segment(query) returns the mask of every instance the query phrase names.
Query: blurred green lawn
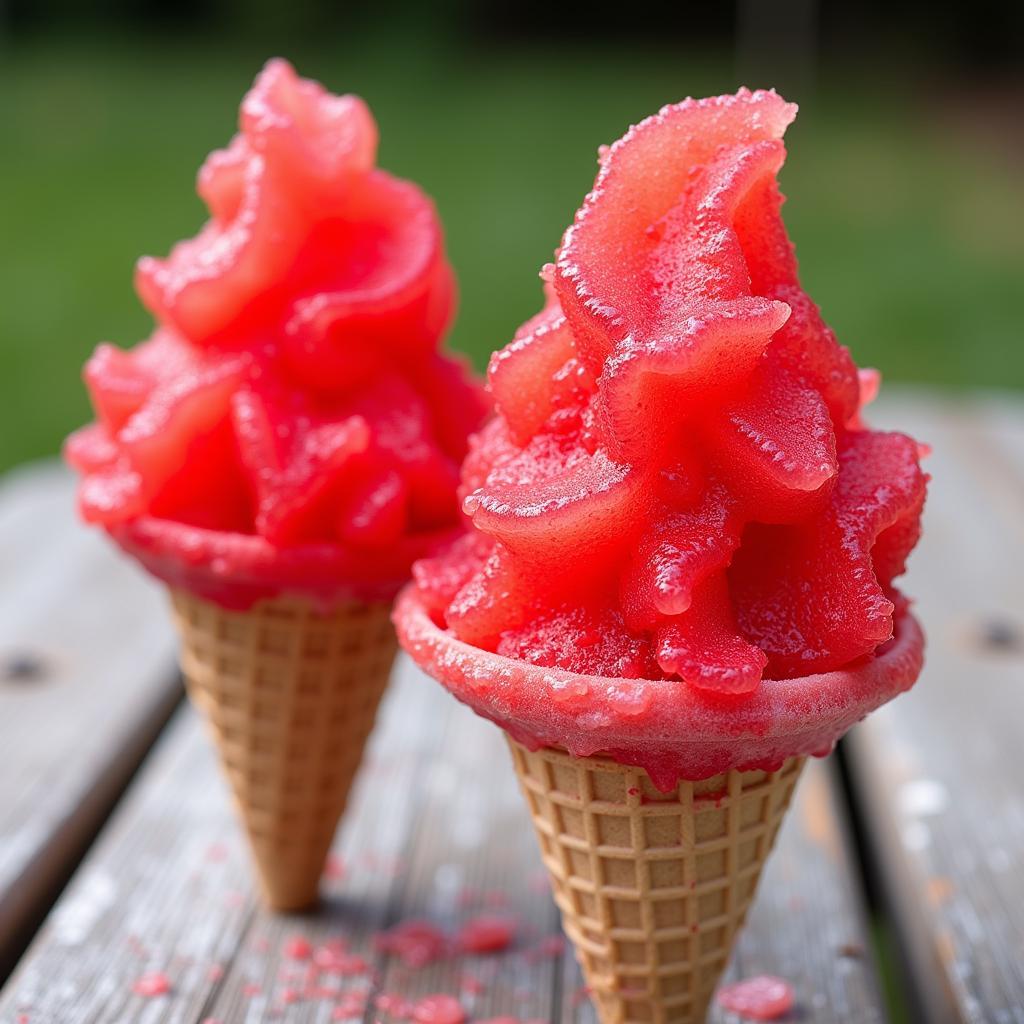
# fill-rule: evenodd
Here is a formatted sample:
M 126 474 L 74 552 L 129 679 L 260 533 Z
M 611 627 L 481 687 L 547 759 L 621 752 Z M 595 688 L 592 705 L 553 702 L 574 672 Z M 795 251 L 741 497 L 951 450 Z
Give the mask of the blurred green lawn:
M 0 119 L 6 135 L 0 167 L 0 352 L 1 468 L 55 450 L 66 431 L 89 417 L 78 368 L 101 339 L 129 345 L 147 334 L 150 322 L 131 291 L 132 264 L 140 253 L 164 254 L 174 240 L 194 232 L 204 216 L 192 183 L 205 152 L 226 142 L 234 126 L 237 103 L 266 54 L 188 44 L 23 42 L 5 54 L 0 72 Z M 783 173 L 787 221 L 798 246 L 805 284 L 859 362 L 882 367 L 887 378 L 945 386 L 1024 386 L 1024 356 L 1019 342 L 1024 194 L 992 154 L 969 142 L 929 107 L 890 101 L 878 86 L 863 90 L 818 91 L 788 137 L 790 159 Z M 441 52 L 426 45 L 339 40 L 315 52 L 286 51 L 303 74 L 319 77 L 334 91 L 357 91 L 370 102 L 382 126 L 381 165 L 421 183 L 437 200 L 462 291 L 461 310 L 451 343 L 480 365 L 539 304 L 538 268 L 548 259 L 594 176 L 596 148 L 668 100 L 736 88 L 730 62 L 666 51 L 646 53 Z

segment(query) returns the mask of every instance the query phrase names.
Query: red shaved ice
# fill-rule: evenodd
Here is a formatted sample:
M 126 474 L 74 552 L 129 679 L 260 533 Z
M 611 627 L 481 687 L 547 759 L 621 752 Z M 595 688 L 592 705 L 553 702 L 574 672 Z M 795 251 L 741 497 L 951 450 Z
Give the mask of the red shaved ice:
M 871 431 L 859 411 L 877 392 L 877 373 L 860 372 L 801 288 L 776 178 L 786 156 L 782 137 L 797 109 L 773 92 L 740 90 L 736 95 L 667 106 L 602 152 L 599 175 L 544 278 L 545 305 L 490 362 L 489 381 L 498 416 L 471 441 L 462 474 L 463 507 L 476 531 L 446 552 L 420 563 L 395 615 L 400 635 L 413 657 L 464 700 L 529 746 L 559 745 L 580 756 L 602 752 L 647 769 L 660 785 L 736 767 L 775 767 L 796 753 L 826 753 L 848 725 L 913 683 L 921 663 L 921 633 L 893 585 L 919 535 L 926 484 L 918 444 L 902 434 Z
M 456 938 L 456 945 L 465 952 L 477 954 L 500 952 L 508 948 L 514 940 L 517 929 L 516 922 L 509 918 L 490 915 L 482 915 L 471 919 L 461 925 Z
M 267 64 L 241 105 L 240 130 L 226 150 L 213 152 L 201 168 L 197 189 L 211 216 L 198 235 L 175 246 L 166 259 L 142 258 L 135 273 L 138 293 L 158 322 L 152 337 L 128 351 L 101 344 L 84 370 L 97 421 L 68 439 L 65 457 L 82 475 L 78 502 L 85 520 L 97 523 L 162 579 L 226 606 L 243 608 L 260 598 L 295 592 L 326 606 L 350 598 L 373 600 L 393 597 L 415 559 L 439 549 L 462 529 L 455 489 L 468 434 L 480 426 L 489 403 L 461 364 L 437 350 L 455 307 L 454 281 L 433 204 L 416 186 L 376 169 L 377 128 L 367 106 L 355 96 L 333 96 L 317 83 L 299 78 L 285 60 Z
M 717 994 L 717 1002 L 725 1010 L 751 1020 L 766 1021 L 775 1020 L 789 1013 L 794 1005 L 794 993 L 791 985 L 783 979 L 766 975 L 751 978 L 722 987 Z
M 451 996 L 443 994 L 427 995 L 420 999 L 412 1006 L 411 1019 L 417 1024 L 462 1024 L 466 1019 L 466 1013 L 457 999 Z

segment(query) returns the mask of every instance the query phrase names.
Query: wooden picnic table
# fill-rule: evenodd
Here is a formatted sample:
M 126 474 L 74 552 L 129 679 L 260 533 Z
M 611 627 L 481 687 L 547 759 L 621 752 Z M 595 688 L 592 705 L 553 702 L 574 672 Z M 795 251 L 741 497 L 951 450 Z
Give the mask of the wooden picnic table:
M 594 1022 L 572 954 L 560 944 L 557 917 L 501 736 L 400 659 L 324 881 L 327 898 L 315 915 L 274 917 L 258 908 L 244 844 L 201 724 L 182 696 L 163 591 L 73 518 L 71 477 L 53 463 L 12 472 L 0 485 L 0 979 L 0 1024 L 331 1021 L 344 1001 L 335 989 L 373 986 L 365 1021 L 393 1019 L 375 996 L 410 999 L 435 991 L 458 995 L 475 1021 L 506 1014 L 525 1020 Z M 879 407 L 872 421 L 902 428 L 934 446 L 925 534 L 906 583 L 929 632 L 928 665 L 917 688 L 857 726 L 836 756 L 805 771 L 727 977 L 774 972 L 794 985 L 799 1021 L 855 1023 L 890 1020 L 1024 1022 L 1024 779 L 1018 764 L 1024 718 L 1024 404 L 1007 397 L 948 398 L 903 392 Z M 380 950 L 373 936 L 409 919 L 427 919 L 451 933 L 479 913 L 515 915 L 517 939 L 504 953 L 441 957 L 418 969 Z M 308 985 L 297 937 L 317 945 L 340 939 L 375 970 Z M 133 990 L 148 972 L 166 978 L 170 991 L 148 997 Z M 734 1020 L 716 1007 L 711 1020 Z

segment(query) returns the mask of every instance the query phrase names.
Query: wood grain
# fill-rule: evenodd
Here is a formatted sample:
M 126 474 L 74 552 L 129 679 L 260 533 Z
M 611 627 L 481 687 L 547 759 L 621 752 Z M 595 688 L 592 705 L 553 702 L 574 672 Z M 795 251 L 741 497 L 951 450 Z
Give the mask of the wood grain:
M 438 689 L 407 673 L 383 703 L 380 727 L 373 738 L 335 849 L 345 867 L 344 878 L 327 882 L 327 901 L 319 914 L 300 917 L 267 915 L 256 909 L 248 856 L 210 745 L 193 708 L 184 705 L 0 996 L 0 1021 L 7 1024 L 23 1012 L 33 1024 L 142 1021 L 263 1020 L 287 1011 L 287 1020 L 326 1020 L 332 1007 L 322 1000 L 293 1005 L 287 1000 L 295 983 L 281 973 L 304 966 L 286 955 L 287 940 L 299 934 L 313 943 L 341 936 L 372 957 L 368 939 L 385 921 L 425 776 L 423 768 L 442 736 L 428 727 L 431 702 L 447 703 Z M 132 991 L 137 980 L 152 971 L 166 975 L 172 987 L 168 995 L 147 998 Z
M 926 465 L 933 475 L 922 543 L 912 559 L 905 587 L 914 598 L 928 635 L 927 665 L 915 689 L 869 718 L 849 737 L 850 764 L 899 935 L 909 956 L 923 1013 L 932 1021 L 1024 1022 L 1024 786 L 1018 764 L 1024 703 L 1024 414 L 1007 401 L 978 403 L 974 408 L 909 396 L 882 406 L 873 421 L 903 429 L 935 448 Z
M 0 1021 L 6 1024 L 25 1012 L 31 1022 L 169 1022 L 330 1021 L 345 989 L 369 990 L 367 1021 L 397 1019 L 374 1005 L 380 995 L 412 1000 L 435 991 L 456 995 L 475 1020 L 507 1014 L 523 1019 L 592 1020 L 570 953 L 558 946 L 558 921 L 501 735 L 404 663 L 385 705 L 337 845 L 345 876 L 329 883 L 330 898 L 318 914 L 276 918 L 255 908 L 246 856 L 209 748 L 190 709 L 183 709 L 0 998 Z M 729 976 L 772 970 L 790 979 L 810 1020 L 880 1020 L 869 958 L 843 954 L 868 948 L 827 766 L 815 763 L 802 782 Z M 513 948 L 500 954 L 444 957 L 417 970 L 376 952 L 372 937 L 382 928 L 424 917 L 450 934 L 479 913 L 515 917 L 519 927 Z M 326 980 L 327 992 L 307 994 L 300 979 L 306 965 L 290 956 L 289 941 L 298 935 L 315 946 L 340 937 L 374 964 L 371 976 Z M 172 992 L 149 1000 L 132 993 L 133 982 L 150 970 L 167 974 Z
M 0 778 L 0 975 L 73 867 L 181 696 L 173 663 L 174 642 L 160 589 L 114 551 L 100 534 L 75 522 L 72 477 L 57 465 L 41 464 L 12 473 L 0 485 L 0 747 L 5 759 Z
M 491 915 L 515 924 L 514 944 L 499 955 L 469 955 L 444 958 L 424 970 L 411 971 L 393 958 L 382 964 L 381 991 L 395 991 L 412 1000 L 436 992 L 456 994 L 475 1019 L 511 1016 L 527 1021 L 551 1018 L 565 947 L 549 885 L 502 732 L 444 694 L 447 707 L 443 758 L 432 764 L 401 885 L 395 901 L 392 920 L 427 917 L 452 934 L 469 919 Z

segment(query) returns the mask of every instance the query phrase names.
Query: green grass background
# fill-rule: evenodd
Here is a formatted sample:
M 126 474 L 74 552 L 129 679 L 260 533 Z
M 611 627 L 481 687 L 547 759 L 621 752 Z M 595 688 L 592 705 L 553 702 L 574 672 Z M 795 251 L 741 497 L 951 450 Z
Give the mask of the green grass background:
M 0 469 L 56 450 L 64 434 L 89 416 L 78 368 L 101 339 L 129 346 L 149 332 L 149 319 L 131 291 L 132 264 L 140 253 L 164 254 L 176 239 L 193 233 L 204 217 L 192 183 L 205 152 L 228 141 L 240 97 L 269 51 L 154 40 L 77 40 L 20 42 L 0 59 L 0 121 L 4 132 L 0 180 Z M 803 97 L 802 114 L 787 138 L 790 156 L 783 174 L 787 221 L 798 247 L 805 284 L 859 363 L 880 366 L 888 381 L 915 381 L 942 387 L 1024 386 L 1020 301 L 1024 251 L 1024 199 L 1010 157 L 973 122 L 970 96 L 949 105 L 923 89 L 894 91 L 856 73 L 831 76 Z M 669 100 L 736 88 L 731 59 L 699 58 L 670 49 L 620 53 L 589 48 L 567 54 L 542 49 L 448 50 L 413 37 L 382 42 L 337 40 L 312 52 L 283 49 L 304 74 L 321 78 L 333 91 L 357 91 L 370 102 L 381 126 L 381 165 L 418 182 L 434 196 L 446 226 L 449 253 L 460 280 L 461 306 L 451 345 L 470 354 L 478 367 L 540 303 L 537 276 L 594 177 L 596 148 Z

